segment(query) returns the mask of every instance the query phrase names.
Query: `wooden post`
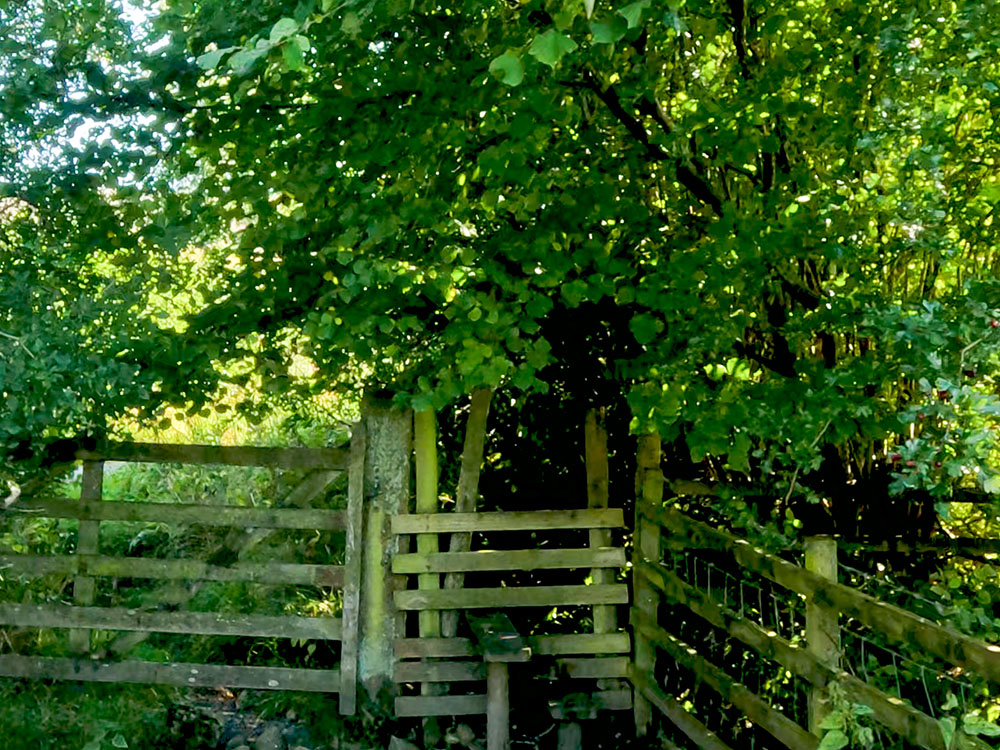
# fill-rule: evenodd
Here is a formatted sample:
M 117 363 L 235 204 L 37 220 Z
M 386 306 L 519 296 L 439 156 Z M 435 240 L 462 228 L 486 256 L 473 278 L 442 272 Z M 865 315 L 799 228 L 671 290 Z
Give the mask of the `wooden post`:
M 464 513 L 475 512 L 481 468 L 483 464 L 488 415 L 493 393 L 492 389 L 482 387 L 471 394 L 470 410 L 463 449 L 458 487 L 456 495 L 455 512 Z M 458 629 L 459 613 L 453 610 L 442 612 L 441 625 L 443 637 L 455 637 Z M 471 533 L 453 533 L 450 538 L 448 552 L 462 552 L 469 551 L 471 544 Z M 445 575 L 444 587 L 449 589 L 462 588 L 464 584 L 464 573 L 449 573 Z
M 412 418 L 409 413 L 394 407 L 390 398 L 366 397 L 362 407 L 363 419 L 367 436 L 364 469 L 364 492 L 362 561 L 360 609 L 359 679 L 372 699 L 389 706 L 393 687 L 392 672 L 394 657 L 394 640 L 403 630 L 400 615 L 394 604 L 393 594 L 399 583 L 391 571 L 391 560 L 402 541 L 391 533 L 390 523 L 393 516 L 406 513 L 410 494 L 410 455 L 412 448 Z
M 810 599 L 806 603 L 806 631 L 807 651 L 816 657 L 821 663 L 835 671 L 839 671 L 840 655 L 840 634 L 837 610 L 819 606 Z M 805 541 L 805 569 L 833 582 L 838 580 L 837 542 L 834 538 L 827 536 L 810 536 Z M 821 736 L 820 724 L 830 710 L 826 688 L 814 686 L 810 689 L 808 707 L 808 726 L 810 733 Z
M 607 433 L 603 423 L 603 410 L 592 409 L 587 413 L 585 425 L 585 457 L 587 484 L 588 508 L 594 509 L 607 508 L 609 504 L 609 473 L 607 443 Z M 611 633 L 617 630 L 617 614 L 614 605 L 595 605 L 593 609 L 594 633 Z M 589 544 L 591 548 L 610 547 L 612 543 L 611 529 L 591 529 L 589 533 Z M 610 584 L 614 582 L 614 572 L 607 568 L 594 568 L 591 573 L 594 584 Z
M 340 669 L 339 711 L 343 715 L 354 715 L 356 711 L 356 701 L 358 670 L 360 598 L 363 558 L 362 529 L 365 474 L 364 467 L 366 448 L 366 436 L 364 422 L 359 422 L 352 427 L 348 481 L 348 501 L 345 552 L 345 571 L 342 618 L 342 635 Z
M 438 509 L 438 458 L 437 451 L 436 418 L 433 410 L 428 409 L 414 412 L 414 455 L 416 467 L 416 512 L 422 514 L 436 513 Z M 421 638 L 440 637 L 441 633 L 440 613 L 436 610 L 426 610 L 419 613 L 419 633 Z M 419 534 L 416 541 L 418 554 L 427 555 L 439 552 L 438 534 Z M 418 575 L 418 589 L 440 589 L 440 573 L 426 573 Z
M 82 469 L 81 504 L 101 502 L 103 495 L 103 461 L 84 461 Z M 80 520 L 78 530 L 77 555 L 96 555 L 99 551 L 99 531 L 100 521 L 88 520 Z M 94 577 L 79 575 L 74 578 L 74 603 L 78 606 L 93 606 L 96 596 L 96 586 Z M 89 652 L 91 630 L 75 629 L 70 632 L 70 643 L 73 650 L 79 653 Z
M 509 750 L 509 679 L 508 666 L 507 662 L 487 661 L 487 750 Z
M 437 446 L 436 416 L 434 410 L 429 409 L 414 411 L 414 453 L 416 484 L 415 511 L 421 514 L 432 514 L 438 511 L 438 488 L 439 472 Z M 441 636 L 441 618 L 439 610 L 423 610 L 418 613 L 419 623 L 419 637 L 424 638 L 436 638 Z M 437 717 L 426 717 L 422 723 L 425 747 L 435 747 L 441 738 L 440 728 Z M 439 539 L 437 534 L 418 534 L 416 540 L 417 552 L 423 556 L 439 552 Z M 434 573 L 418 574 L 418 590 L 440 589 L 440 574 Z M 439 695 L 443 692 L 440 685 L 424 681 L 421 685 L 421 695 Z
M 660 530 L 658 525 L 647 520 L 642 513 L 643 506 L 659 507 L 662 502 L 664 480 L 661 467 L 661 445 L 659 435 L 654 433 L 639 436 L 636 484 L 636 506 L 633 554 L 636 560 L 647 560 L 658 563 L 661 556 Z M 654 588 L 633 566 L 633 592 L 635 606 L 653 623 L 657 622 L 658 596 Z M 655 646 L 634 628 L 634 668 L 645 681 L 652 683 L 656 660 Z M 633 706 L 637 736 L 645 736 L 649 729 L 652 717 L 651 705 L 640 690 L 635 690 Z

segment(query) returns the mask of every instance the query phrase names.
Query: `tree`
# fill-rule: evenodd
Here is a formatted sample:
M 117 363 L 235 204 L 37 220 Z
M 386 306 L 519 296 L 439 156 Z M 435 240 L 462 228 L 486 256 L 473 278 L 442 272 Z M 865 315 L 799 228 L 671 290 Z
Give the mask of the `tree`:
M 960 3 L 947 11 L 910 0 L 870 7 L 822 2 L 598 2 L 591 16 L 577 2 L 449 2 L 248 3 L 172 0 L 113 47 L 99 25 L 61 28 L 48 20 L 57 4 L 37 3 L 32 51 L 6 64 L 5 86 L 39 64 L 56 84 L 26 89 L 27 109 L 4 96 L 4 135 L 24 152 L 70 118 L 107 125 L 112 137 L 59 146 L 60 158 L 44 164 L 12 158 L 2 180 L 12 185 L 59 185 L 82 174 L 100 183 L 46 194 L 52 215 L 100 213 L 68 234 L 115 235 L 86 256 L 128 263 L 151 258 L 160 283 L 195 289 L 186 323 L 151 347 L 133 346 L 162 399 L 202 408 L 221 376 L 253 378 L 274 396 L 365 382 L 438 407 L 479 386 L 498 387 L 549 406 L 541 423 L 566 402 L 608 404 L 630 414 L 635 430 L 657 428 L 671 447 L 670 476 L 708 482 L 761 518 L 776 513 L 857 533 L 871 496 L 902 492 L 921 509 L 962 483 L 996 490 L 988 439 L 995 416 L 995 251 L 989 229 L 1000 193 L 992 174 L 996 21 L 982 5 Z M 307 378 L 288 369 L 294 354 L 317 367 Z M 84 5 L 118 28 L 114 14 L 96 2 Z

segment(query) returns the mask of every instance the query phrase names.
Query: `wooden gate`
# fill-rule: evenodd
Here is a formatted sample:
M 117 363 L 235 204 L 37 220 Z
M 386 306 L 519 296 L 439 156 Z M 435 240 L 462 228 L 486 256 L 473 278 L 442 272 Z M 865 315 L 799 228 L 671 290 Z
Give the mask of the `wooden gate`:
M 77 656 L 61 657 L 7 653 L 0 655 L 0 676 L 88 681 L 147 683 L 196 687 L 230 687 L 339 693 L 340 712 L 347 715 L 355 712 L 358 633 L 359 562 L 364 441 L 356 438 L 350 448 L 301 449 L 135 444 L 111 444 L 98 451 L 80 451 L 83 467 L 81 499 L 32 499 L 19 502 L 7 513 L 77 521 L 75 551 L 62 555 L 0 554 L 3 578 L 66 575 L 65 600 L 44 603 L 0 602 L 0 625 L 36 629 L 70 629 L 70 643 Z M 132 521 L 228 528 L 250 534 L 268 534 L 266 530 L 295 529 L 346 533 L 344 564 L 306 564 L 298 562 L 179 559 L 101 555 L 100 534 L 102 522 Z M 287 499 L 292 507 L 240 507 L 228 505 L 116 502 L 102 500 L 105 461 L 242 466 L 313 472 Z M 116 631 L 290 639 L 297 641 L 339 641 L 341 658 L 336 670 L 222 664 L 168 663 L 146 660 L 111 661 L 91 650 L 93 631 Z M 182 611 L 114 606 L 107 593 L 109 579 L 113 582 L 130 579 L 231 582 L 310 587 L 342 591 L 341 613 L 322 616 L 235 614 L 209 611 Z M 321 494 L 338 472 L 350 471 L 347 510 L 306 507 L 311 496 Z

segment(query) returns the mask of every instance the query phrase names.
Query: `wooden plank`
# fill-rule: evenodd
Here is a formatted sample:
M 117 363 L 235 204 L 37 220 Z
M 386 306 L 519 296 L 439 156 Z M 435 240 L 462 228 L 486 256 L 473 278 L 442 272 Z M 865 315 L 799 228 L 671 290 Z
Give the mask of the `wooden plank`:
M 407 554 L 397 555 L 393 561 L 393 572 L 401 574 L 437 573 L 459 571 L 503 571 L 518 570 L 529 571 L 541 569 L 607 568 L 624 567 L 626 563 L 625 552 L 620 548 L 608 547 L 593 549 L 570 549 L 486 550 L 457 553 L 446 552 Z M 418 535 L 418 543 L 420 537 L 432 535 Z
M 628 633 L 612 633 L 608 634 L 581 634 L 534 636 L 529 636 L 526 640 L 534 655 L 539 656 L 578 654 L 628 654 L 631 650 L 631 642 Z M 432 639 L 402 638 L 395 641 L 395 653 L 397 658 L 441 658 L 472 657 L 476 655 L 475 647 L 471 640 L 466 638 L 436 638 Z
M 644 674 L 635 672 L 632 678 L 637 690 L 642 692 L 645 698 L 665 716 L 686 736 L 701 750 L 732 750 L 730 746 L 721 741 L 715 733 L 710 730 L 683 707 L 677 700 L 663 692 L 660 688 L 652 684 Z
M 82 468 L 81 496 L 80 504 L 95 505 L 101 503 L 103 494 L 103 463 L 98 461 L 85 461 Z M 96 555 L 99 551 L 99 521 L 81 521 L 78 526 L 78 539 L 76 549 L 76 557 Z M 96 581 L 91 577 L 79 571 L 74 579 L 74 601 L 77 605 L 86 606 L 93 604 L 96 597 Z M 74 630 L 70 635 L 71 648 L 78 653 L 86 653 L 89 649 L 91 633 L 86 630 Z
M 817 750 L 819 739 L 773 708 L 743 685 L 728 675 L 720 668 L 701 657 L 694 648 L 646 620 L 641 612 L 637 611 L 638 617 L 634 623 L 635 629 L 651 642 L 672 656 L 676 662 L 692 671 L 698 679 L 702 681 L 746 714 L 747 718 L 762 728 L 791 750 Z
M 603 679 L 624 678 L 629 676 L 629 667 L 630 661 L 628 657 L 605 657 L 603 658 L 579 658 L 557 659 L 549 679 L 575 678 L 586 679 Z
M 545 607 L 594 604 L 623 604 L 628 602 L 627 585 L 613 585 L 486 588 L 430 591 L 395 591 L 396 606 L 401 610 L 497 608 L 533 606 Z
M 466 696 L 403 696 L 395 699 L 395 713 L 397 717 L 453 716 L 485 714 L 487 710 L 487 695 L 468 695 Z
M 639 435 L 635 484 L 636 495 L 634 535 L 634 564 L 647 560 L 657 562 L 661 559 L 661 538 L 659 524 L 649 522 L 643 512 L 644 508 L 656 508 L 662 505 L 664 480 L 661 466 L 662 454 L 661 442 L 658 433 Z M 633 569 L 633 591 L 635 604 L 652 622 L 656 622 L 659 599 L 656 593 L 644 578 Z M 646 674 L 655 674 L 657 654 L 655 648 L 636 632 L 634 659 L 637 671 Z M 639 693 L 635 701 L 634 716 L 637 735 L 643 737 L 648 732 L 652 718 L 652 708 Z
M 155 463 L 202 464 L 218 464 L 236 466 L 266 467 L 280 469 L 321 469 L 342 470 L 348 468 L 349 454 L 345 448 L 310 448 L 238 447 L 223 446 L 109 442 L 93 450 L 79 450 L 76 454 L 77 459 L 87 461 L 115 461 Z
M 45 605 L 0 603 L 0 623 L 21 627 L 44 628 L 59 628 L 76 627 L 93 629 L 215 635 L 225 635 L 305 639 L 339 640 L 341 636 L 341 619 L 332 617 L 323 618 L 226 614 L 202 612 L 177 612 L 149 611 L 121 608 L 83 607 L 56 604 Z
M 194 524 L 251 528 L 327 530 L 344 530 L 346 521 L 346 512 L 333 510 L 284 508 L 259 508 L 212 505 L 185 504 L 77 501 L 56 499 L 36 500 L 21 502 L 11 509 L 12 513 L 54 518 L 73 518 L 91 521 L 155 522 L 173 524 Z
M 531 656 L 531 651 L 506 614 L 502 612 L 494 612 L 480 617 L 469 613 L 465 615 L 472 631 L 477 650 L 487 662 L 527 662 Z
M 849 674 L 831 669 L 812 654 L 714 601 L 703 592 L 691 586 L 665 568 L 643 564 L 642 572 L 672 601 L 683 605 L 712 625 L 725 631 L 768 658 L 776 661 L 794 673 L 819 686 L 825 685 L 834 680 L 839 682 L 848 698 L 853 702 L 869 706 L 873 709 L 873 718 L 917 747 L 933 750 L 947 750 L 936 720 L 899 700 L 878 690 Z M 959 744 L 978 750 L 988 750 L 989 746 L 976 738 L 962 737 Z M 632 680 L 638 684 L 635 673 Z
M 337 692 L 340 680 L 338 670 L 317 670 L 176 663 L 158 663 L 134 661 L 118 662 L 103 662 L 87 659 L 37 657 L 6 654 L 0 656 L 0 676 L 24 678 L 69 680 L 87 682 L 124 683 L 143 683 L 189 687 L 227 687 L 253 689 L 275 689 L 316 692 Z
M 593 654 L 610 653 L 629 653 L 631 649 L 631 641 L 628 633 L 611 633 L 607 634 L 577 634 L 542 636 L 529 636 L 527 640 L 535 655 Z
M 1000 682 L 1000 646 L 971 637 L 879 600 L 841 584 L 828 581 L 817 575 L 752 546 L 746 541 L 693 520 L 672 509 L 648 510 L 650 518 L 705 547 L 729 552 L 739 564 L 786 588 L 804 595 L 810 603 L 842 613 L 881 633 L 891 640 L 936 655 L 954 665 L 976 672 L 994 682 Z
M 359 643 L 359 627 L 362 551 L 362 534 L 366 443 L 367 438 L 363 421 L 353 424 L 351 440 L 348 485 L 348 499 L 342 617 L 343 625 L 340 672 L 341 676 L 341 688 L 339 698 L 339 713 L 346 716 L 356 714 L 357 674 Z
M 95 577 L 143 578 L 167 580 L 204 580 L 230 582 L 252 582 L 277 585 L 310 585 L 340 588 L 344 580 L 343 566 L 284 563 L 237 563 L 230 566 L 214 566 L 198 560 L 170 560 L 139 558 L 122 558 L 93 555 L 61 556 L 0 555 L 0 567 L 11 573 L 35 576 L 54 573 Z
M 394 653 L 397 659 L 416 658 L 437 658 L 470 657 L 476 656 L 476 651 L 472 640 L 467 638 L 398 638 L 394 644 Z
M 479 681 L 486 679 L 486 664 L 481 661 L 459 662 L 439 662 L 399 662 L 395 665 L 393 679 L 397 683 L 438 682 L 456 682 Z
M 591 510 L 535 511 L 474 513 L 414 514 L 392 518 L 392 529 L 395 534 L 474 532 L 608 528 L 621 528 L 624 524 L 622 509 L 598 509 Z
M 632 692 L 628 690 L 601 690 L 585 695 L 575 694 L 562 699 L 549 700 L 549 713 L 557 720 L 576 720 L 597 718 L 598 712 L 604 710 L 628 710 L 633 708 Z

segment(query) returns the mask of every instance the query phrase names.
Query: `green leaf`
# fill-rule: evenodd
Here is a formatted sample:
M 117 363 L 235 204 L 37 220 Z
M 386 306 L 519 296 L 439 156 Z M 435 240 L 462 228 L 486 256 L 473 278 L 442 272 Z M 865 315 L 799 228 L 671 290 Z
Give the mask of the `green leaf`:
M 121 733 L 117 733 L 111 740 L 111 744 L 116 748 L 128 748 L 129 746 L 127 741 Z
M 357 37 L 361 30 L 361 21 L 358 15 L 352 11 L 344 15 L 341 25 L 341 30 L 346 34 L 352 37 Z
M 1000 475 L 994 474 L 990 474 L 983 479 L 983 489 L 986 493 L 993 494 L 1000 494 Z
M 628 28 L 634 28 L 639 25 L 641 18 L 642 11 L 650 6 L 652 0 L 638 0 L 638 1 L 622 8 L 617 12 L 627 20 Z
M 223 56 L 240 48 L 237 47 L 228 47 L 221 49 L 215 50 L 204 53 L 196 58 L 196 63 L 198 67 L 204 70 L 211 70 L 217 68 Z
M 591 29 L 593 36 L 593 42 L 599 44 L 613 44 L 623 38 L 628 29 L 628 24 L 626 20 L 619 15 L 615 15 L 609 21 L 601 22 L 591 22 Z
M 595 0 L 584 0 L 584 4 L 586 15 L 588 19 L 592 16 L 595 5 Z
M 524 68 L 520 56 L 512 52 L 508 52 L 499 56 L 492 60 L 489 66 L 489 72 L 498 78 L 501 82 L 510 86 L 517 86 L 522 82 L 524 75 Z
M 956 730 L 956 720 L 952 717 L 945 717 L 938 720 L 938 725 L 941 732 L 945 747 L 950 749 Z
M 300 30 L 300 24 L 293 19 L 285 17 L 281 19 L 272 27 L 269 38 L 273 44 L 295 34 Z
M 841 750 L 849 745 L 849 739 L 843 731 L 839 730 L 833 730 L 824 735 L 816 750 Z
M 528 52 L 540 62 L 554 68 L 563 56 L 577 48 L 577 43 L 565 35 L 551 29 L 543 34 L 536 36 L 529 47 Z
M 304 37 L 300 35 L 296 35 L 287 40 L 282 47 L 282 53 L 286 66 L 291 70 L 298 70 L 303 67 L 305 51 L 309 49 L 309 41 Z
M 258 61 L 270 51 L 270 47 L 260 47 L 255 49 L 249 50 L 244 49 L 234 54 L 229 60 L 229 66 L 237 76 L 245 76 L 252 72 Z
M 963 729 L 967 734 L 974 735 L 981 735 L 991 737 L 996 737 L 1000 736 L 1000 727 L 984 718 L 980 715 L 975 713 L 968 713 L 963 718 Z
M 638 343 L 644 345 L 651 343 L 663 328 L 663 322 L 649 315 L 640 314 L 632 318 L 630 322 L 630 328 Z

